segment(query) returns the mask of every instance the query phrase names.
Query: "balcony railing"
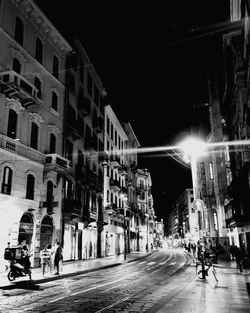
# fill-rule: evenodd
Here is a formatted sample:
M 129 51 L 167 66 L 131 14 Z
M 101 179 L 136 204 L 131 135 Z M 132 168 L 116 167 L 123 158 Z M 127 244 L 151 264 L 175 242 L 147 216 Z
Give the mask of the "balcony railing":
M 44 154 L 32 148 L 21 143 L 21 142 L 6 136 L 0 134 L 0 148 L 7 150 L 11 152 L 38 163 L 43 164 L 44 162 Z
M 124 164 L 122 165 L 121 166 L 118 170 L 119 173 L 123 176 L 127 175 L 127 168 Z
M 109 183 L 110 185 L 110 189 L 114 191 L 118 191 L 116 192 L 120 191 L 121 188 L 120 183 L 119 181 L 115 179 L 111 179 Z
M 45 171 L 55 171 L 61 173 L 65 173 L 71 170 L 71 167 L 70 160 L 67 159 L 57 154 L 46 154 L 45 157 Z
M 9 97 L 14 97 L 18 98 L 23 106 L 23 107 L 27 108 L 33 105 L 39 104 L 39 100 L 37 99 L 37 95 L 38 91 L 36 87 L 27 80 L 24 77 L 12 70 L 0 73 L 0 80 L 1 92 L 5 94 Z
M 119 168 L 121 167 L 120 160 L 120 156 L 112 154 L 110 157 L 110 165 L 114 167 L 115 168 Z

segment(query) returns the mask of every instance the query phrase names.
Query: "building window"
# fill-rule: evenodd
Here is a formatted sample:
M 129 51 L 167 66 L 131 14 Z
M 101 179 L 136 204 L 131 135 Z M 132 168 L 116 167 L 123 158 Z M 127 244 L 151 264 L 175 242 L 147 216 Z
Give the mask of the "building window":
M 58 80 L 59 76 L 59 61 L 57 57 L 55 56 L 53 56 L 53 76 L 57 78 Z
M 54 134 L 50 134 L 50 148 L 49 152 L 52 153 L 56 153 L 56 136 Z
M 21 45 L 23 45 L 24 29 L 24 25 L 22 21 L 19 17 L 16 17 L 15 30 L 14 37 L 15 41 L 19 43 Z
M 214 178 L 213 167 L 213 163 L 210 162 L 209 165 L 209 174 L 210 180 L 213 180 Z
M 54 199 L 53 195 L 53 191 L 54 185 L 52 181 L 48 181 L 47 184 L 47 188 L 46 199 L 47 203 L 51 204 L 51 201 L 52 203 Z
M 108 136 L 110 133 L 110 121 L 108 117 L 107 118 L 107 131 L 106 129 Z
M 8 125 L 7 132 L 7 136 L 13 139 L 16 139 L 17 121 L 17 114 L 14 110 L 10 109 L 9 112 Z
M 39 78 L 37 77 L 35 77 L 34 80 L 34 85 L 37 89 L 37 96 L 40 100 L 42 98 L 41 87 L 41 82 Z
M 36 40 L 36 45 L 35 56 L 36 60 L 42 64 L 43 58 L 43 45 L 42 41 L 38 38 Z
M 58 96 L 57 95 L 53 90 L 52 95 L 52 107 L 56 112 L 58 109 Z
M 14 57 L 12 66 L 13 72 L 14 70 L 17 74 L 21 74 L 21 63 L 15 58 Z
M 72 73 L 69 73 L 68 78 L 68 82 L 69 90 L 73 93 L 75 93 L 75 79 Z
M 35 177 L 32 175 L 30 173 L 27 177 L 26 194 L 26 199 L 28 199 L 33 200 L 34 198 L 34 193 L 35 181 Z
M 92 76 L 91 78 L 90 74 L 88 74 L 87 89 L 88 92 L 91 97 L 92 97 L 93 91 L 93 85 Z
M 72 164 L 73 158 L 73 145 L 68 139 L 67 141 L 66 147 L 67 155 L 67 159 L 71 161 Z
M 8 194 L 10 195 L 11 193 L 12 178 L 12 174 L 13 172 L 11 168 L 7 166 L 5 167 L 4 168 L 3 173 L 3 177 L 2 184 L 1 193 Z
M 31 127 L 31 132 L 30 143 L 30 147 L 34 148 L 35 149 L 39 148 L 38 147 L 38 125 L 36 123 L 32 122 Z

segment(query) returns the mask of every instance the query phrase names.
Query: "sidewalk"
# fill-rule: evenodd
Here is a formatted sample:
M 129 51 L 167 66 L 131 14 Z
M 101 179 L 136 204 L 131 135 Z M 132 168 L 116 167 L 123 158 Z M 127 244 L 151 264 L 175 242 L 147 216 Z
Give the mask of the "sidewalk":
M 117 256 L 113 256 L 95 259 L 84 260 L 74 261 L 67 261 L 63 262 L 63 267 L 61 275 L 55 275 L 47 273 L 43 276 L 41 268 L 36 268 L 32 269 L 32 280 L 35 284 L 74 276 L 85 273 L 96 271 L 100 269 L 112 267 L 120 265 L 127 262 L 131 262 L 140 258 L 144 258 L 154 252 L 139 252 L 135 251 L 137 252 L 132 252 L 126 256 L 126 260 L 124 260 L 124 255 L 122 254 Z M 2 273 L 1 271 L 0 276 L 0 289 L 7 288 L 8 286 L 11 288 L 15 287 L 16 285 L 25 281 L 29 281 L 28 276 L 17 278 L 14 282 L 10 282 L 7 277 L 8 272 Z
M 194 278 L 184 289 L 180 286 L 186 283 L 186 277 L 184 276 L 176 283 L 176 287 L 179 288 L 174 296 L 166 296 L 162 303 L 156 308 L 148 312 L 165 313 L 187 312 L 197 313 L 201 312 L 208 313 L 250 313 L 250 268 L 244 268 L 241 274 L 234 261 L 218 260 L 218 264 L 214 264 L 218 281 L 217 283 L 212 276 L 205 279 Z M 191 272 L 194 270 L 195 264 L 191 262 L 190 267 Z

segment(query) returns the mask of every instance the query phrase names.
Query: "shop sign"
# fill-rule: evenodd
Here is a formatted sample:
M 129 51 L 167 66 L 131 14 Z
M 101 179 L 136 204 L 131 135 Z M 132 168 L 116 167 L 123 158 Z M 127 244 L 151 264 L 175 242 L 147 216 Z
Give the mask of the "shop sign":
M 20 223 L 19 232 L 32 233 L 33 233 L 33 224 L 29 223 L 21 223 L 23 222 Z

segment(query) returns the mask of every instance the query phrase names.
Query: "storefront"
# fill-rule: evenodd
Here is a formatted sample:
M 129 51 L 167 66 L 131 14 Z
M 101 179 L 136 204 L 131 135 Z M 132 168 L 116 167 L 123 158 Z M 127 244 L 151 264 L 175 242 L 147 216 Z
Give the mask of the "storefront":
M 53 224 L 52 220 L 50 216 L 45 216 L 42 221 L 41 224 L 40 242 L 40 247 L 41 249 L 45 248 L 48 244 L 52 245 L 53 229 Z
M 18 244 L 22 245 L 20 246 L 26 245 L 30 248 L 31 246 L 33 234 L 34 226 L 32 216 L 28 213 L 24 213 L 20 221 L 18 235 Z

